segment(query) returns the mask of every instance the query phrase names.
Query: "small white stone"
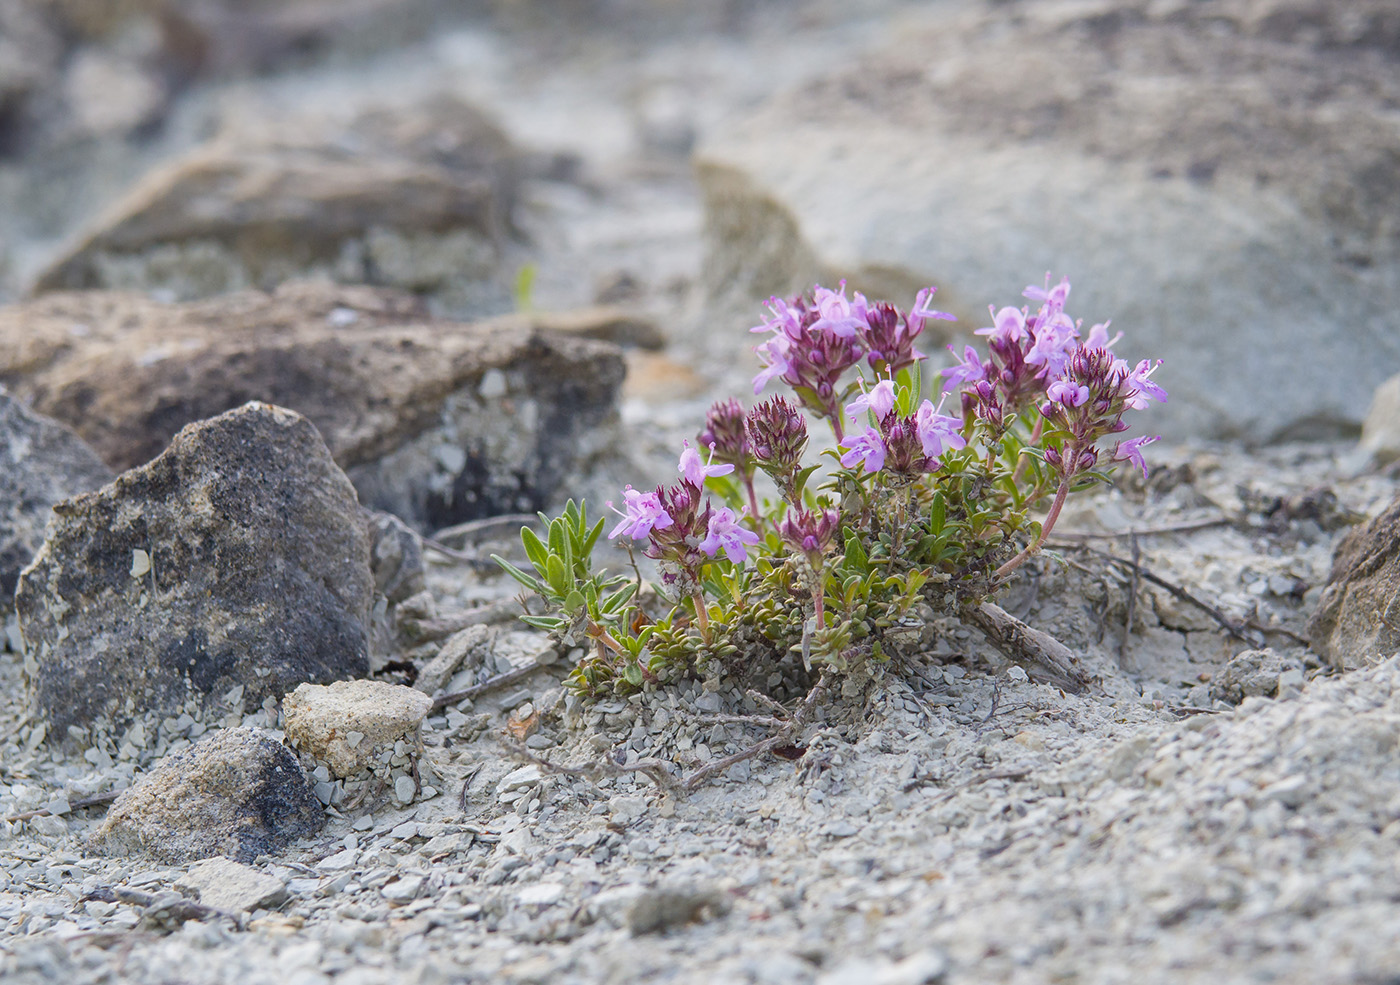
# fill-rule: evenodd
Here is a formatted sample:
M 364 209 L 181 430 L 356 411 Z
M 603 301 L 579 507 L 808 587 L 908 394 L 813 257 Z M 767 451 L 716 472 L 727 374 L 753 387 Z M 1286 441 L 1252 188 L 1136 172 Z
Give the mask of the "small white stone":
M 398 801 L 403 804 L 411 803 L 415 795 L 416 786 L 412 777 L 407 775 L 401 775 L 395 780 L 394 787 L 395 796 Z
M 415 875 L 410 875 L 390 882 L 381 888 L 381 895 L 392 904 L 401 905 L 416 899 L 421 891 L 424 883 L 424 877 Z
M 517 894 L 517 899 L 520 904 L 530 906 L 546 906 L 554 904 L 565 896 L 565 888 L 562 884 L 549 882 L 525 887 Z

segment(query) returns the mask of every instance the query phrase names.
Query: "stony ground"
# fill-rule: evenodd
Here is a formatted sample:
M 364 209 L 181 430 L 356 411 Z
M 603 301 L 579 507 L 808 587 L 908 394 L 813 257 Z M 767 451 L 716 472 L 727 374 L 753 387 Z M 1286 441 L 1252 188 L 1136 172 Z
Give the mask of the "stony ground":
M 129 734 L 83 759 L 28 746 L 15 702 L 4 711 L 0 897 L 5 981 L 141 982 L 614 981 L 856 982 L 1385 981 L 1400 958 L 1400 914 L 1393 902 L 1400 817 L 1400 663 L 1332 676 L 1294 641 L 1328 565 L 1334 517 L 1377 510 L 1395 485 L 1380 474 L 1338 481 L 1335 446 L 1291 446 L 1253 457 L 1229 448 L 1173 449 L 1147 488 L 1102 492 L 1063 521 L 1060 550 L 1006 599 L 1008 607 L 1072 644 L 1101 680 L 1084 696 L 1033 683 L 965 627 L 935 625 L 920 655 L 890 669 L 860 699 L 831 702 L 788 757 L 739 762 L 688 794 L 611 767 L 655 756 L 682 777 L 769 734 L 766 725 L 725 718 L 768 715 L 735 687 L 708 692 L 698 685 L 588 704 L 564 693 L 561 660 L 511 687 L 428 719 L 420 799 L 406 806 L 387 791 L 363 808 L 334 811 L 322 836 L 255 867 L 286 885 L 286 901 L 232 918 L 179 919 L 163 897 L 186 871 L 88 855 L 83 842 L 103 811 L 76 807 L 83 797 L 123 785 L 159 751 Z M 511 592 L 497 577 L 439 565 L 430 584 L 444 610 Z M 540 652 L 543 639 L 502 625 L 491 654 L 459 674 L 455 687 L 506 669 Z M 1132 557 L 1130 539 L 1086 536 L 1108 530 L 1191 527 L 1213 519 L 1228 523 L 1136 537 L 1140 563 L 1130 635 L 1123 641 L 1132 578 L 1104 555 Z M 1296 509 L 1299 494 L 1328 487 L 1339 499 L 1332 510 Z M 3 688 L 18 694 L 19 658 L 5 654 Z M 222 722 L 189 720 L 185 735 L 245 720 L 233 714 Z M 508 752 L 501 737 L 513 730 L 535 761 Z M 276 728 L 271 705 L 246 721 Z M 1293 518 L 1269 498 L 1294 496 Z M 1183 601 L 1160 583 L 1181 587 L 1202 604 Z M 583 776 L 556 771 L 549 764 L 589 767 Z M 7 820 L 49 806 L 51 815 Z

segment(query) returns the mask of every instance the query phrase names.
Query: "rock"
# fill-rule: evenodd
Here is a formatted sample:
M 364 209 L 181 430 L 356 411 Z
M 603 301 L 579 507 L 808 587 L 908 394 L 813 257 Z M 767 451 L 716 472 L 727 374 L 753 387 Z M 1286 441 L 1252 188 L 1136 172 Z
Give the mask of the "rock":
M 399 740 L 408 740 L 412 749 L 421 749 L 418 731 L 431 706 L 430 697 L 411 688 L 369 680 L 337 681 L 327 686 L 302 684 L 284 698 L 283 709 L 287 740 L 300 751 L 326 763 L 335 776 L 345 778 L 371 767 L 385 750 L 391 750 Z
M 444 643 L 440 651 L 419 673 L 413 687 L 427 695 L 434 696 L 441 691 L 460 666 L 470 658 L 474 658 L 473 663 L 479 664 L 481 658 L 489 652 L 495 633 L 489 626 L 475 625 L 466 628 L 450 636 Z
M 405 875 L 389 882 L 383 886 L 380 892 L 384 899 L 394 906 L 399 906 L 409 903 L 418 897 L 425 883 L 424 877 L 420 875 Z
M 77 131 L 87 137 L 104 137 L 124 135 L 157 122 L 164 115 L 169 92 L 157 72 L 137 59 L 127 58 L 99 48 L 83 47 L 74 53 L 67 68 L 64 83 L 64 96 Z
M 0 581 L 0 614 L 10 610 L 20 570 L 29 563 L 42 543 L 53 504 L 109 482 L 114 474 L 76 434 L 60 423 L 34 413 L 0 388 Z
M 1307 627 L 1313 649 L 1335 668 L 1351 669 L 1395 654 L 1400 648 L 1400 496 L 1396 497 L 1380 514 L 1344 535 L 1335 549 L 1331 573 Z
M 174 865 L 219 855 L 248 864 L 260 855 L 277 853 L 300 838 L 316 833 L 324 823 L 324 814 L 308 779 L 292 754 L 271 736 L 256 729 L 240 728 L 219 731 L 184 752 L 168 757 L 117 798 L 90 840 L 90 848 L 105 855 L 138 855 Z
M 691 923 L 702 922 L 728 913 L 731 908 L 729 896 L 717 888 L 689 886 L 673 886 L 645 890 L 632 902 L 627 912 L 627 927 L 636 936 L 661 932 Z
M 281 904 L 288 896 L 287 888 L 279 878 L 227 858 L 217 857 L 195 862 L 175 885 L 178 890 L 194 894 L 201 904 L 229 912 L 250 912 L 259 908 L 272 908 Z
M 933 985 L 944 980 L 948 970 L 948 959 L 939 951 L 922 951 L 895 963 L 882 958 L 859 958 L 847 959 L 835 967 L 822 973 L 817 979 L 817 985 Z
M 472 105 L 444 96 L 405 108 L 367 110 L 339 128 L 319 118 L 250 121 L 146 176 L 79 241 L 36 277 L 35 291 L 103 287 L 165 291 L 182 300 L 255 286 L 268 289 L 297 276 L 317 275 L 351 283 L 384 284 L 441 295 L 452 310 L 509 305 L 509 290 L 497 262 L 515 198 L 515 153 L 504 134 Z
M 1366 459 L 1368 464 L 1385 465 L 1400 458 L 1400 374 L 1388 379 L 1375 390 L 1370 407 L 1364 420 L 1358 449 Z
M 1151 408 L 1150 432 L 1259 440 L 1337 435 L 1361 423 L 1356 397 L 1400 370 L 1400 341 L 1392 317 L 1400 302 L 1400 232 L 1392 205 L 1400 196 L 1400 133 L 1388 122 L 1400 90 L 1393 59 L 1398 33 L 1390 0 L 1367 0 L 1343 7 L 1320 0 L 1263 0 L 1251 4 L 1126 2 L 1105 4 L 996 3 L 936 6 L 892 48 L 811 82 L 703 142 L 696 160 L 706 208 L 706 288 L 718 309 L 741 299 L 745 327 L 758 321 L 757 299 L 845 276 L 854 288 L 907 305 L 918 286 L 939 285 L 938 306 L 958 313 L 962 333 L 986 324 L 986 304 L 1021 304 L 1020 291 L 1050 270 L 1076 284 L 1068 310 L 1089 324 L 1109 318 L 1125 332 L 1122 355 L 1166 359 L 1158 378 L 1172 396 L 1169 405 Z
M 422 537 L 395 515 L 380 511 L 366 510 L 366 518 L 371 549 L 370 562 L 376 591 L 391 604 L 396 604 L 425 589 Z
M 203 706 L 239 687 L 246 708 L 308 681 L 327 681 L 364 674 L 368 669 L 366 626 L 372 589 L 365 529 L 353 489 L 310 422 L 291 410 L 253 403 L 183 429 L 161 456 L 95 492 L 59 503 L 44 546 L 20 577 L 15 603 L 27 648 L 28 688 L 52 735 L 64 736 L 69 725 L 87 726 L 106 718 L 116 725 L 143 713 L 176 714 L 190 696 Z
M 1281 675 L 1291 669 L 1298 669 L 1291 661 L 1287 661 L 1272 649 L 1246 650 L 1231 659 L 1212 679 L 1209 693 L 1212 700 L 1219 700 L 1234 705 L 1240 704 L 1246 697 L 1273 697 L 1277 694 Z
M 0 381 L 36 409 L 71 425 L 111 464 L 124 469 L 157 455 L 180 426 L 258 398 L 299 411 L 318 426 L 337 461 L 350 475 L 365 505 L 393 513 L 419 528 L 432 529 L 499 513 L 536 511 L 551 505 L 565 482 L 615 448 L 616 398 L 625 367 L 612 345 L 540 331 L 532 316 L 511 316 L 472 325 L 430 319 L 414 297 L 397 291 L 308 283 L 283 286 L 274 295 L 248 292 L 191 304 L 167 304 L 116 291 L 55 294 L 0 310 Z

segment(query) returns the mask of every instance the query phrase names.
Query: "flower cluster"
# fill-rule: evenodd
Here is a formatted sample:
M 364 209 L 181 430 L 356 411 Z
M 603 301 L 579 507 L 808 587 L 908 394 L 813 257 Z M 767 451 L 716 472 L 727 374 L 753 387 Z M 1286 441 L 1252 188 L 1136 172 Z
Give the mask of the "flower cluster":
M 844 670 L 857 656 L 879 657 L 882 634 L 916 603 L 953 608 L 977 604 L 1000 589 L 1014 570 L 1042 546 L 1071 488 L 1105 478 L 1115 462 L 1146 469 L 1142 449 L 1157 438 L 1117 439 L 1128 427 L 1124 416 L 1168 396 L 1152 378 L 1161 361 L 1129 364 L 1115 354 L 1106 321 L 1087 330 L 1065 313 L 1071 283 L 1026 287 L 1031 306 L 990 308 L 992 325 L 978 330 L 987 350 L 968 344 L 942 374 L 941 394 L 925 395 L 918 339 L 930 322 L 953 317 L 930 308 L 934 288 L 919 292 L 910 311 L 819 286 L 807 297 L 770 300 L 759 332 L 770 336 L 755 348 L 763 367 L 754 380 L 755 395 L 775 379 L 790 386 L 797 402 L 776 395 L 747 410 L 734 398 L 712 405 L 695 447 L 686 441 L 678 460 L 679 481 L 646 492 L 626 487 L 610 537 L 637 543 L 657 564 L 675 607 L 665 615 L 633 601 L 641 582 L 607 594 L 618 578 L 571 581 L 577 551 L 568 547 L 561 562 L 537 540 L 526 539 L 539 580 L 508 566 L 513 575 L 578 611 L 598 649 L 575 673 L 580 688 L 633 687 L 737 653 L 740 641 L 769 640 L 779 654 L 798 651 L 804 659 Z M 809 464 L 809 423 L 804 410 L 830 427 L 837 446 Z M 567 525 L 585 556 L 597 538 L 576 508 Z M 1046 514 L 1037 522 L 1028 511 L 1042 506 Z M 949 399 L 962 413 L 943 413 Z
M 929 320 L 953 320 L 952 315 L 929 308 L 935 289 L 930 287 L 918 293 L 914 307 L 907 315 L 888 303 L 871 304 L 859 291 L 847 300 L 844 280 L 836 292 L 817 285 L 811 298 L 785 300 L 775 297 L 768 302 L 769 317 L 750 331 L 772 335 L 755 349 L 765 367 L 754 379 L 754 391 L 757 395 L 775 377 L 790 385 L 804 406 L 831 420 L 840 432 L 839 407 L 847 390 L 841 383 L 842 375 L 865 359 L 876 374 L 890 378 L 925 358 L 913 345 Z

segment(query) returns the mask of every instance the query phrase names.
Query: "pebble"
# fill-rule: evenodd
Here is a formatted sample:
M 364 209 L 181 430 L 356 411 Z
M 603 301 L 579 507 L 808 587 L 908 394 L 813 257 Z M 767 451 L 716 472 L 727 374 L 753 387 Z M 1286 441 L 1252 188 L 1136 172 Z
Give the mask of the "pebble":
M 417 875 L 409 875 L 385 883 L 380 890 L 380 894 L 389 902 L 396 905 L 403 905 L 417 898 L 422 890 L 425 881 L 424 877 Z

